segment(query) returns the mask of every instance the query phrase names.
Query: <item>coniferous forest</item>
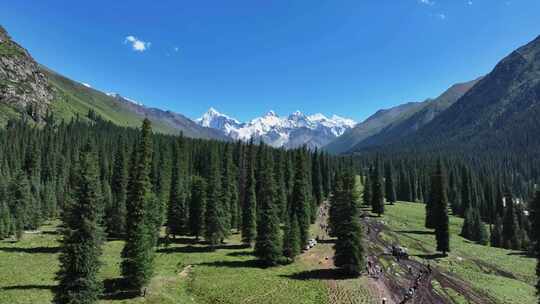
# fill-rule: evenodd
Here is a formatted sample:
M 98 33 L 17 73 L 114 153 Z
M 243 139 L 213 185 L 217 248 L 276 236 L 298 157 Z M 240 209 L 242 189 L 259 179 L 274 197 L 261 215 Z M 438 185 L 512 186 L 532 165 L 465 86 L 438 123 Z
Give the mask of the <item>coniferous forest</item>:
M 125 5 L 117 3 L 46 1 L 7 1 L 0 3 L 0 50 L 0 304 L 177 304 L 463 304 L 540 304 L 540 52 L 538 1 L 450 1 L 412 0 L 386 5 L 379 1 L 254 3 L 243 0 L 231 3 L 166 2 Z M 214 106 L 233 112 L 231 116 L 219 112 Z
M 62 247 L 55 303 L 95 303 L 103 292 L 103 283 L 97 278 L 102 243 L 110 237 L 125 240 L 120 264 L 124 288 L 138 291 L 143 295 L 153 275 L 155 248 L 166 247 L 178 237 L 189 235 L 217 250 L 233 234 L 239 234 L 246 247 L 251 248 L 262 268 L 292 263 L 300 253 L 311 247 L 310 226 L 316 222 L 328 199 L 329 203 L 328 233 L 336 238 L 334 264 L 347 275 L 358 276 L 364 271 L 366 226 L 359 221 L 362 207 L 381 217 L 385 212 L 385 203 L 398 205 L 402 201 L 425 203 L 425 227 L 434 231 L 436 250 L 445 255 L 453 250 L 449 232 L 449 214 L 463 218 L 460 236 L 481 245 L 525 251 L 532 255 L 538 247 L 538 202 L 540 195 L 534 190 L 537 171 L 517 160 L 502 162 L 497 158 L 473 158 L 437 155 L 407 157 L 378 154 L 337 157 L 304 148 L 291 150 L 277 149 L 259 143 L 211 141 L 153 133 L 150 121 L 145 120 L 140 129 L 117 127 L 89 111 L 87 117 L 92 123 L 75 119 L 66 124 L 49 116 L 42 128 L 23 121 L 11 121 L 0 133 L 2 152 L 1 169 L 0 234 L 3 239 L 20 240 L 26 231 L 37 229 L 47 220 L 61 219 Z M 360 185 L 363 190 L 363 199 L 357 190 Z

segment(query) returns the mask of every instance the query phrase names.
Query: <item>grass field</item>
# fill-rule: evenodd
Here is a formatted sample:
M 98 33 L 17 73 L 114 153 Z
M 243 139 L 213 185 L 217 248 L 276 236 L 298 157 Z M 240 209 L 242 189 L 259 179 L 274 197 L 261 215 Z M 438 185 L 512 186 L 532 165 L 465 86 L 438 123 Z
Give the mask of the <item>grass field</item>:
M 375 304 L 373 293 L 366 278 L 335 280 L 324 275 L 331 266 L 332 243 L 322 243 L 301 257 L 294 264 L 266 269 L 258 268 L 250 249 L 243 248 L 239 243 L 238 235 L 233 235 L 226 245 L 215 251 L 209 251 L 205 245 L 193 243 L 192 238 L 181 238 L 166 248 L 159 248 L 156 257 L 155 275 L 144 298 L 122 298 L 122 295 L 106 293 L 100 303 L 197 303 L 202 304 L 221 303 L 344 303 Z M 384 237 L 390 240 L 399 239 L 400 243 L 409 248 L 414 259 L 428 259 L 441 269 L 462 279 L 475 288 L 486 292 L 500 303 L 534 303 L 535 260 L 524 256 L 520 253 L 473 244 L 457 235 L 463 220 L 454 217 L 450 218 L 451 242 L 452 251 L 448 258 L 432 259 L 431 255 L 434 251 L 434 236 L 423 228 L 424 214 L 424 205 L 413 203 L 399 203 L 393 206 L 387 206 L 383 219 L 389 228 L 384 231 Z M 58 266 L 57 260 L 59 249 L 55 223 L 50 223 L 39 233 L 27 233 L 21 242 L 0 241 L 0 303 L 50 303 L 55 282 L 54 275 Z M 120 253 L 124 242 L 115 240 L 106 242 L 102 259 L 101 277 L 107 286 L 119 278 Z M 454 294 L 455 303 L 466 303 L 460 295 Z M 314 234 L 321 233 L 314 228 Z
M 257 267 L 249 249 L 242 248 L 238 242 L 238 237 L 234 236 L 222 249 L 210 253 L 205 245 L 191 244 L 192 239 L 184 238 L 166 248 L 161 248 L 157 251 L 155 274 L 145 298 L 127 299 L 112 296 L 103 298 L 102 303 L 324 303 L 328 301 L 328 286 L 320 280 L 307 280 L 302 277 L 302 273 L 308 273 L 314 266 L 302 261 L 286 266 L 264 269 Z M 43 234 L 26 234 L 23 240 L 18 243 L 0 241 L 0 303 L 49 303 L 52 298 L 52 289 L 55 285 L 54 276 L 58 266 L 57 259 L 59 249 L 54 226 L 43 227 Z M 101 277 L 108 283 L 119 277 L 120 253 L 123 245 L 121 241 L 110 241 L 105 244 Z
M 512 251 L 474 244 L 458 235 L 461 230 L 463 219 L 450 216 L 450 230 L 451 236 L 450 245 L 452 251 L 447 258 L 432 259 L 430 255 L 435 252 L 435 246 L 434 235 L 424 228 L 425 209 L 423 204 L 415 203 L 398 203 L 393 206 L 386 206 L 386 213 L 383 219 L 390 229 L 384 235 L 390 240 L 398 239 L 401 244 L 408 248 L 411 254 L 417 259 L 429 259 L 444 270 L 457 276 L 470 284 L 475 288 L 486 292 L 496 299 L 498 303 L 535 303 L 536 299 L 534 286 L 536 278 L 535 273 L 536 260 L 526 256 L 521 252 Z

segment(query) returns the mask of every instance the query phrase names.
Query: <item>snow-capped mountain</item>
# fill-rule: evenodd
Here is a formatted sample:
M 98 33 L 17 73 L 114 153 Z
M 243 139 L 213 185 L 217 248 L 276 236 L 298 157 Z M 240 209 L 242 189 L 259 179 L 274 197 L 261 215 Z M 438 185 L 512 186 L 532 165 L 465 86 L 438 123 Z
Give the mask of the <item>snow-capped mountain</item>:
M 270 111 L 263 116 L 255 118 L 248 122 L 241 122 L 212 108 L 210 108 L 202 117 L 196 120 L 200 125 L 220 130 L 226 135 L 236 140 L 240 140 L 247 141 L 252 138 L 257 141 L 262 141 L 274 147 L 295 148 L 306 144 L 309 148 L 321 147 L 342 134 L 347 130 L 352 128 L 357 124 L 354 120 L 345 118 L 335 115 L 329 118 L 320 113 L 308 116 L 299 111 L 293 113 L 286 117 L 280 117 L 274 111 Z

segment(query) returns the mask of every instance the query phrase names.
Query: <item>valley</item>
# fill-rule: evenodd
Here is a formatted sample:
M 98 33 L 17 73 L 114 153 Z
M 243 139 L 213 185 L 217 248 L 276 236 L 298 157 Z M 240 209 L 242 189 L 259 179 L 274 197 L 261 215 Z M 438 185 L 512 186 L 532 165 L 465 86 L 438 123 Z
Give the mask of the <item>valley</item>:
M 56 0 L 45 3 L 19 1 L 0 3 L 0 246 L 0 304 L 174 304 L 540 304 L 540 74 L 539 3 L 531 0 L 492 2 L 414 0 L 399 2 L 250 2 L 243 0 L 190 2 L 130 3 L 94 1 L 82 4 Z

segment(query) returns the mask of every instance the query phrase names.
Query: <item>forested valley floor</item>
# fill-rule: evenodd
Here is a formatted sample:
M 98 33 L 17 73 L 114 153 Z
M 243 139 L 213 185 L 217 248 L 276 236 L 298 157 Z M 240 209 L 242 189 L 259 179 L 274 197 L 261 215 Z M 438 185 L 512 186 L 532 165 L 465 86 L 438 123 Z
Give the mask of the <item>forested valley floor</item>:
M 240 243 L 239 234 L 235 234 L 213 253 L 205 243 L 198 243 L 191 237 L 178 237 L 167 247 L 161 246 L 157 251 L 155 275 L 144 298 L 134 298 L 128 293 L 124 294 L 113 287 L 120 277 L 120 253 L 123 241 L 110 239 L 105 243 L 100 276 L 105 282 L 105 294 L 99 303 L 333 303 L 380 303 L 384 296 L 398 304 L 412 281 L 407 269 L 408 264 L 413 265 L 415 272 L 430 262 L 434 270 L 429 282 L 424 281 L 426 288 L 409 303 L 430 303 L 430 297 L 437 297 L 447 303 L 534 303 L 535 260 L 521 252 L 476 245 L 457 235 L 463 220 L 456 217 L 451 217 L 450 224 L 452 234 L 451 243 L 455 250 L 446 259 L 435 255 L 433 236 L 430 231 L 423 228 L 424 212 L 423 204 L 399 202 L 392 206 L 388 205 L 386 214 L 381 219 L 367 212 L 363 220 L 368 251 L 370 259 L 383 269 L 383 275 L 369 276 L 365 274 L 358 278 L 343 278 L 334 270 L 332 259 L 332 240 L 326 237 L 320 227 L 321 220 L 311 227 L 313 236 L 319 236 L 322 240 L 314 248 L 302 254 L 294 264 L 270 268 L 260 268 L 252 254 L 252 249 L 246 248 Z M 38 230 L 26 232 L 22 241 L 15 243 L 5 240 L 0 242 L 0 266 L 2 273 L 0 280 L 0 303 L 49 303 L 53 296 L 52 290 L 56 284 L 54 277 L 58 267 L 59 235 L 56 228 L 57 222 L 49 222 Z M 410 249 L 411 261 L 399 263 L 388 254 L 388 246 L 397 242 Z M 428 291 L 427 284 L 434 289 Z

